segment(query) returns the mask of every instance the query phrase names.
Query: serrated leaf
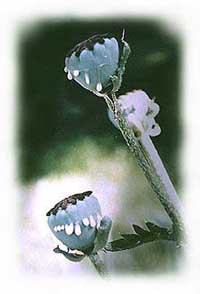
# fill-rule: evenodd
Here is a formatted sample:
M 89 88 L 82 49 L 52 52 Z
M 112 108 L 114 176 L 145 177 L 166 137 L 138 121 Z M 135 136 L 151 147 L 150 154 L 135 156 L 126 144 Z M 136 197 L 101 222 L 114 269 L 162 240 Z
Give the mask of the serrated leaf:
M 125 250 L 137 247 L 139 245 L 140 241 L 138 239 L 137 241 L 133 241 L 129 240 L 129 241 L 125 239 L 117 239 L 119 240 L 115 240 L 107 244 L 105 248 L 108 252 L 109 251 L 113 252 Z
M 159 227 L 159 226 L 155 224 L 150 222 L 146 222 L 146 225 L 150 232 L 152 234 L 155 236 L 155 240 L 156 239 L 174 240 L 174 235 L 171 229 L 163 227 Z
M 122 234 L 120 235 L 124 238 L 122 239 L 114 240 L 106 245 L 105 250 L 113 252 L 120 251 L 128 249 L 131 249 L 144 244 L 147 243 L 159 240 L 177 241 L 177 239 L 172 229 L 160 227 L 159 226 L 155 224 L 150 222 L 146 222 L 146 225 L 148 229 L 148 231 L 135 224 L 132 225 L 136 233 L 137 234 Z
M 156 232 L 154 233 L 160 232 L 161 228 L 157 225 L 151 222 L 147 222 L 145 223 L 150 232 Z
M 133 240 L 138 241 L 139 240 L 139 236 L 135 234 L 121 234 L 121 236 L 125 239 L 129 241 L 135 241 Z
M 149 231 L 144 230 L 144 229 L 137 225 L 134 224 L 132 225 L 136 233 L 137 234 L 143 236 L 150 234 L 149 233 Z

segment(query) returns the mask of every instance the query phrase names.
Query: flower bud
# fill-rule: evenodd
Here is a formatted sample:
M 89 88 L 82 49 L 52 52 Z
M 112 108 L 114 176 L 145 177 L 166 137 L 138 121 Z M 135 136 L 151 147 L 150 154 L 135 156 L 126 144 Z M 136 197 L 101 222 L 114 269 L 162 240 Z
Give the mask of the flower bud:
M 138 137 L 142 136 L 143 134 L 147 134 L 150 136 L 156 136 L 160 134 L 161 130 L 159 126 L 155 121 L 155 117 L 159 112 L 159 105 L 149 98 L 145 92 L 141 90 L 135 90 L 132 92 L 130 92 L 125 95 L 119 96 L 118 101 L 119 106 L 126 120 L 128 127 L 133 129 L 135 133 Z M 114 115 L 109 109 L 108 114 L 110 119 L 116 127 L 119 127 L 118 124 L 114 119 Z
M 119 57 L 119 48 L 117 40 L 113 37 L 109 39 L 106 34 L 104 35 L 96 35 L 91 37 L 87 40 L 83 41 L 74 47 L 67 56 L 65 60 L 65 68 L 64 70 L 67 74 L 68 79 L 71 80 L 73 79 L 85 88 L 93 92 L 104 93 L 107 87 L 111 85 L 111 77 L 116 71 L 118 67 Z
M 99 228 L 102 217 L 101 210 L 99 203 L 97 199 L 92 193 L 91 191 L 86 191 L 86 192 L 70 196 L 64 199 L 58 203 L 47 213 L 48 219 L 48 224 L 53 234 L 68 248 L 68 252 L 76 261 L 76 257 L 79 260 L 83 258 L 85 254 L 89 254 L 94 248 L 94 243 L 97 233 L 97 229 Z

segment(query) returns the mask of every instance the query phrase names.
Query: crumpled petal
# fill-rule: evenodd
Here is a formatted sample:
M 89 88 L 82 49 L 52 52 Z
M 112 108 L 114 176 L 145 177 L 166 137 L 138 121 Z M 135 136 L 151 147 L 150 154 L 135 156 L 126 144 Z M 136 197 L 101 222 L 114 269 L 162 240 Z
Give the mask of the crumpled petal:
M 127 122 L 128 127 L 133 129 L 137 137 L 139 137 L 146 133 L 150 136 L 156 136 L 160 134 L 161 130 L 159 126 L 155 121 L 155 117 L 159 112 L 160 108 L 159 105 L 149 98 L 149 96 L 142 90 L 133 90 L 135 91 L 129 92 L 125 95 L 119 96 L 118 101 L 119 106 Z M 110 119 L 115 126 L 118 128 L 120 127 L 114 118 L 113 114 L 109 109 L 108 114 Z

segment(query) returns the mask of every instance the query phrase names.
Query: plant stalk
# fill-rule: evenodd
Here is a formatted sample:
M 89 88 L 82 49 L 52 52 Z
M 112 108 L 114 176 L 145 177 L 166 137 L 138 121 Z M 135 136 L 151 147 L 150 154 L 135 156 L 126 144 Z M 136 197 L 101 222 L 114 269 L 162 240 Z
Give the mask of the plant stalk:
M 96 270 L 101 277 L 105 277 L 107 274 L 107 272 L 105 266 L 98 253 L 96 252 L 97 253 L 92 253 L 88 256 L 90 260 L 94 266 Z
M 129 148 L 134 155 L 138 164 L 142 169 L 153 190 L 156 194 L 161 203 L 169 216 L 174 226 L 174 230 L 177 232 L 183 231 L 183 225 L 182 206 L 172 183 L 162 162 L 158 153 L 149 136 L 144 135 L 140 138 L 136 137 L 132 129 L 129 128 L 119 106 L 115 93 L 112 93 L 112 98 L 114 103 L 115 109 L 115 117 L 118 122 L 120 130 Z

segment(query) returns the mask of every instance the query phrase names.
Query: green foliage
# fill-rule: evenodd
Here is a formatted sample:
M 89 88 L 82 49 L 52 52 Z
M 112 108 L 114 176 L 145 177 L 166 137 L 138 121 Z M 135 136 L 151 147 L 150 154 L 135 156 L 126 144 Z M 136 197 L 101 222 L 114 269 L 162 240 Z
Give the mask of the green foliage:
M 121 234 L 122 238 L 117 240 L 112 241 L 106 245 L 105 249 L 108 251 L 114 252 L 119 251 L 130 249 L 140 246 L 146 243 L 155 241 L 160 240 L 176 241 L 177 237 L 174 231 L 171 229 L 163 227 L 159 227 L 159 226 L 151 222 L 145 222 L 146 226 L 149 230 L 146 230 L 137 225 L 133 224 L 133 229 L 134 227 L 135 234 Z
M 123 27 L 125 30 L 125 37 L 133 51 L 129 58 L 129 63 L 123 76 L 124 81 L 120 88 L 119 95 L 133 89 L 141 89 L 148 90 L 149 95 L 157 97 L 160 107 L 166 110 L 160 112 L 158 120 L 164 130 L 163 135 L 155 139 L 156 146 L 176 186 L 178 180 L 177 167 L 177 155 L 181 132 L 181 123 L 178 115 L 179 109 L 179 69 L 180 57 L 179 40 L 164 30 L 160 24 L 152 20 L 137 20 L 126 18 L 121 20 L 117 18 L 111 20 L 103 18 L 99 20 L 81 21 L 77 19 L 62 19 L 58 22 L 52 19 L 39 22 L 37 26 L 33 26 L 25 33 L 21 34 L 19 41 L 19 70 L 20 83 L 18 97 L 19 111 L 18 128 L 19 162 L 18 166 L 19 172 L 19 179 L 25 184 L 53 174 L 64 174 L 72 171 L 72 160 L 68 160 L 68 156 L 74 149 L 74 157 L 81 153 L 81 140 L 87 138 L 96 143 L 108 153 L 113 153 L 113 149 L 125 147 L 123 138 L 108 120 L 103 99 L 99 99 L 90 92 L 67 81 L 63 71 L 63 64 L 66 53 L 71 49 L 72 45 L 95 34 L 111 32 L 120 40 Z M 77 160 L 75 164 L 77 168 L 84 169 L 84 161 Z

